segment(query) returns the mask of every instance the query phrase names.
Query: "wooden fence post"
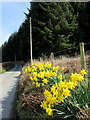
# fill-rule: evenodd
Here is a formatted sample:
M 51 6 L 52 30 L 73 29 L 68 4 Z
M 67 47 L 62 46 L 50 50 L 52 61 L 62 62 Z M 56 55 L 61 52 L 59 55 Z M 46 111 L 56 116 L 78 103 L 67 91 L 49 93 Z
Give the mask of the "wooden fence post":
M 43 60 L 41 56 L 40 58 L 40 62 L 44 61 Z
M 86 62 L 85 55 L 84 44 L 85 43 L 82 43 L 84 42 L 80 43 L 80 50 L 81 62 L 81 68 L 86 70 L 87 73 Z M 85 77 L 85 79 L 89 80 L 88 79 L 88 74 L 86 74 Z M 87 84 L 89 89 L 90 85 L 90 81 L 86 81 L 89 82 Z
M 86 69 L 86 63 L 85 54 L 84 47 L 84 43 L 82 41 L 80 44 L 80 50 L 81 62 L 81 67 L 82 69 Z
M 54 55 L 55 54 L 51 53 L 50 57 L 51 59 L 51 63 L 53 67 L 54 59 Z

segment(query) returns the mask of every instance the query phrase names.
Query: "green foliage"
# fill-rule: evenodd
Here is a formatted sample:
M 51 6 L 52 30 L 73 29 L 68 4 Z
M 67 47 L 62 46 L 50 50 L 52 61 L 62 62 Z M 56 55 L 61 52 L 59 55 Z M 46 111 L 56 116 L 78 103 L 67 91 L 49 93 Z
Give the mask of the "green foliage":
M 79 87 L 78 87 L 74 90 L 72 90 L 72 95 L 68 98 L 66 99 L 64 103 L 59 103 L 61 104 L 56 105 L 56 109 L 59 110 L 58 112 L 59 115 L 61 113 L 59 112 L 60 110 L 63 114 L 64 112 L 63 118 L 68 118 L 75 119 L 81 117 L 83 117 L 88 118 L 89 116 L 86 112 L 85 110 L 89 110 L 89 105 L 88 107 L 89 103 L 89 98 L 90 94 L 89 89 L 85 86 L 85 82 L 84 84 L 80 84 Z
M 78 25 L 76 20 L 77 16 L 73 14 L 74 12 L 74 10 L 70 3 L 40 3 L 34 4 L 36 3 L 31 3 L 31 12 L 32 16 L 33 30 L 33 40 L 35 43 L 33 41 L 33 46 L 35 45 L 35 47 L 32 48 L 38 48 L 39 46 L 39 55 L 38 53 L 37 56 L 42 54 L 41 53 L 45 54 L 49 54 L 54 51 L 54 52 L 61 51 L 65 48 L 67 48 L 71 46 L 72 44 L 72 37 L 77 28 Z M 35 53 L 37 52 L 37 49 L 34 49 Z M 40 17 L 41 13 L 42 10 L 42 17 Z M 39 25 L 39 29 L 37 29 L 37 28 Z M 38 43 L 36 44 L 36 39 Z M 37 30 L 36 32 L 36 28 Z M 34 35 L 35 33 L 35 37 Z M 47 46 L 47 50 L 46 48 Z M 37 45 L 37 47 L 36 46 Z
M 7 70 L 2 70 L 1 72 L 0 70 L 0 74 L 7 72 L 5 71 Z
M 11 35 L 8 40 L 2 47 L 2 61 L 12 61 L 10 60 L 14 61 L 15 59 L 15 55 L 17 55 L 17 59 L 19 59 L 19 54 L 20 56 L 18 49 L 18 33 L 16 32 L 12 34 Z

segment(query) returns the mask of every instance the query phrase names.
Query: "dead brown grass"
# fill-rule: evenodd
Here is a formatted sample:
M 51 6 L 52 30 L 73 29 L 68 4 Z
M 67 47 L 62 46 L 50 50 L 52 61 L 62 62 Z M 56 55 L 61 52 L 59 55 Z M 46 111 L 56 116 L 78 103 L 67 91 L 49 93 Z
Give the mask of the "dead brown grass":
M 75 56 L 77 57 L 69 57 L 71 58 L 67 57 L 64 57 L 60 58 L 62 57 L 54 58 L 53 63 L 54 67 L 55 66 L 59 65 L 61 67 L 65 67 L 64 73 L 73 73 L 77 72 L 78 73 L 81 69 L 81 60 L 80 56 Z M 50 57 L 49 60 L 47 57 L 47 59 L 33 60 L 33 63 L 37 63 L 41 62 L 42 63 L 51 62 L 51 61 Z M 86 61 L 87 69 L 89 72 L 90 68 L 90 55 L 86 55 Z M 29 62 L 28 64 L 30 64 Z
M 42 93 L 43 93 L 43 88 L 37 89 L 38 88 L 34 86 L 36 85 L 32 85 L 30 79 L 29 81 L 29 76 L 25 74 L 25 73 L 22 69 L 22 74 L 21 74 L 19 82 L 19 86 L 18 93 L 20 93 L 20 97 L 17 102 L 21 105 L 19 106 L 18 111 L 19 111 L 25 107 L 28 107 L 29 111 L 31 111 L 36 114 L 39 114 L 40 110 L 40 105 L 41 103 L 44 99 L 44 97 Z M 61 58 L 63 59 L 59 58 L 54 58 L 53 63 L 54 67 L 55 66 L 59 65 L 61 67 L 59 68 L 64 67 L 65 67 L 65 70 L 62 72 L 65 74 L 72 73 L 76 73 L 74 72 L 78 73 L 80 70 L 81 69 L 80 56 L 78 56 L 76 57 L 69 58 L 65 57 Z M 51 59 L 44 59 L 39 60 L 34 60 L 33 63 L 37 63 L 41 62 L 42 63 L 51 62 Z M 90 55 L 87 55 L 86 58 L 87 68 L 90 67 L 89 64 L 90 66 Z M 28 66 L 29 65 L 31 64 L 29 62 L 25 64 L 24 67 Z M 23 85 L 20 84 L 23 83 Z

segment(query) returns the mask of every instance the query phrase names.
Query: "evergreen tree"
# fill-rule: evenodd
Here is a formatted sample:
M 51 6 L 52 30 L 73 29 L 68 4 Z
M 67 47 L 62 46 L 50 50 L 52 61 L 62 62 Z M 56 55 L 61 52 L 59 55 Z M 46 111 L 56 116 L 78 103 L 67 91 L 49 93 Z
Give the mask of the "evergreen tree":
M 15 60 L 15 56 L 16 56 L 18 51 L 17 50 L 17 43 L 18 45 L 17 41 L 17 37 L 18 33 L 16 32 L 12 34 L 11 34 L 8 40 L 8 42 L 4 42 L 6 43 L 2 46 L 2 61 L 14 61 Z
M 86 50 L 89 49 L 89 44 L 88 46 L 90 39 L 89 41 L 90 29 L 90 13 L 89 15 L 90 7 L 90 2 L 84 3 L 86 2 L 79 2 L 81 3 L 78 2 L 73 4 L 72 5 L 74 9 L 75 14 L 78 14 L 77 20 L 78 24 L 78 28 L 75 38 L 76 36 L 77 42 L 78 45 L 80 42 L 84 42 L 85 44 L 85 48 Z
M 50 54 L 50 52 L 56 52 L 60 50 L 60 51 L 65 48 L 70 47 L 74 41 L 72 39 L 76 30 L 78 25 L 76 19 L 77 16 L 74 15 L 74 10 L 70 3 L 57 3 L 54 2 L 50 3 L 31 3 L 31 12 L 32 16 L 33 30 L 33 47 L 37 49 L 34 49 L 35 54 L 37 51 L 37 56 L 42 54 Z M 39 53 L 38 51 L 39 49 Z

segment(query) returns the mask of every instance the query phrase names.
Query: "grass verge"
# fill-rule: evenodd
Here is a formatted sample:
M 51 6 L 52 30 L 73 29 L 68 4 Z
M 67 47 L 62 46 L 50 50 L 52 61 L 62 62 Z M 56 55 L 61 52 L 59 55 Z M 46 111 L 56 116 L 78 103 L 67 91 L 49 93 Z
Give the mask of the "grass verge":
M 0 70 L 0 74 L 7 72 L 5 71 L 7 70 L 2 70 L 1 72 Z

